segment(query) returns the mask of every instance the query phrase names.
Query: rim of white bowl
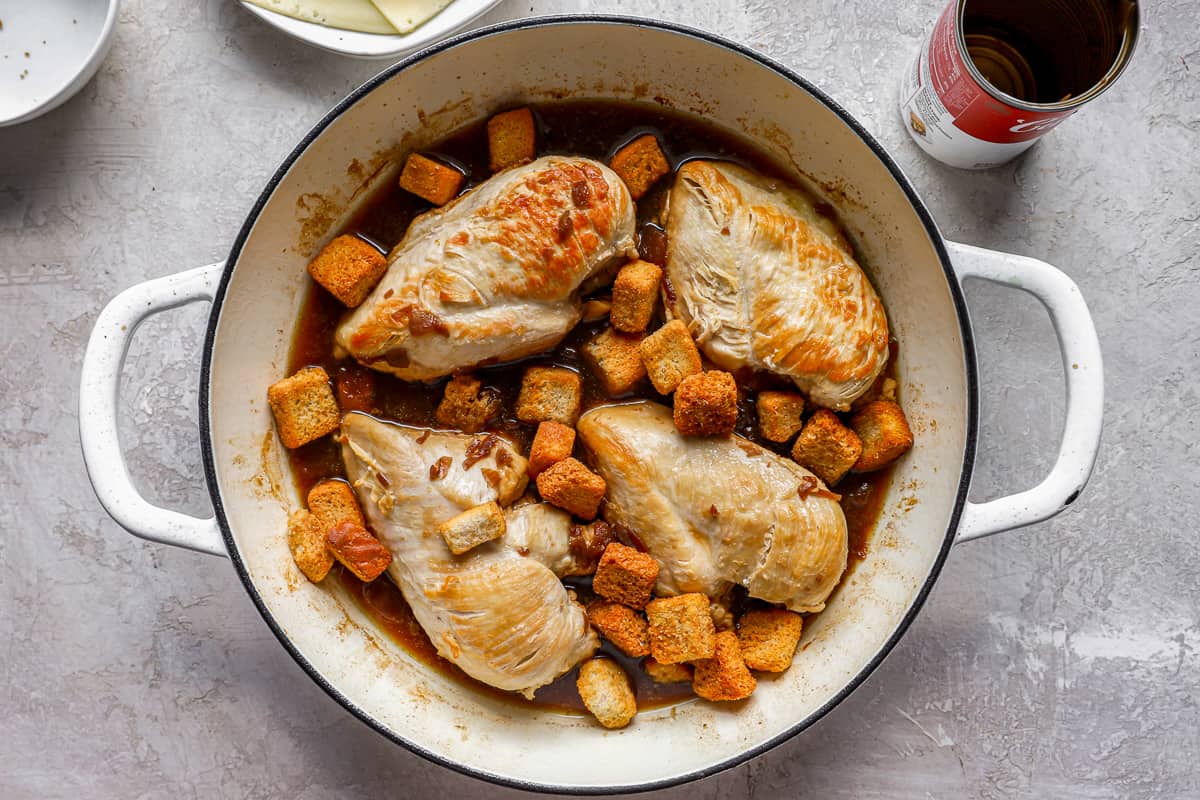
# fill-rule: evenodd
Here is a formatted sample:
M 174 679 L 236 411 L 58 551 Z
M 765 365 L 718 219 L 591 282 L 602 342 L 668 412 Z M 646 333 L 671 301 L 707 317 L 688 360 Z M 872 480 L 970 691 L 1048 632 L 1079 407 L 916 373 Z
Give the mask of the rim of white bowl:
M 458 31 L 499 4 L 500 0 L 453 0 L 435 15 L 408 34 L 381 34 L 341 29 L 302 20 L 259 6 L 245 0 L 239 0 L 239 5 L 265 23 L 297 40 L 327 52 L 363 59 L 378 59 L 395 58 L 414 52 Z
M 7 119 L 0 118 L 0 127 L 10 126 L 30 121 L 47 113 L 68 101 L 84 87 L 92 78 L 107 54 L 115 28 L 116 19 L 119 12 L 120 0 L 109 0 L 106 15 L 99 34 L 80 69 L 44 100 L 27 110 Z

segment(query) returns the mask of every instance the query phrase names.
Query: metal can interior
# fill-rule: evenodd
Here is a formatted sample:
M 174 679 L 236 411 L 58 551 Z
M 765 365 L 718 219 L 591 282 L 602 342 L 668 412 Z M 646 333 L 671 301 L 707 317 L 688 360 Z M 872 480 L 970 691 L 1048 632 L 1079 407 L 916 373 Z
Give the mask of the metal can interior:
M 1132 56 L 1139 34 L 1139 6 L 1136 0 L 956 0 L 956 43 L 971 76 L 994 98 L 1017 109 L 1044 112 L 1075 109 L 1101 94 L 1119 77 Z

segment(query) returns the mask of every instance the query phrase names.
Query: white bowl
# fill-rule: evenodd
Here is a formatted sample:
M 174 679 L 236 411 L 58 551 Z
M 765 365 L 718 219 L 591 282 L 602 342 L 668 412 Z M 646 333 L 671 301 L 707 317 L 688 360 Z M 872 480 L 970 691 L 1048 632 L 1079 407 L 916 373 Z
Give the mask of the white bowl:
M 87 83 L 98 69 L 110 47 L 120 0 L 110 0 L 106 3 L 93 0 L 27 0 L 0 6 L 0 126 L 12 125 L 38 117 L 67 101 Z
M 418 50 L 460 29 L 498 4 L 500 0 L 455 0 L 425 23 L 408 34 L 373 34 L 334 28 L 293 18 L 241 0 L 242 7 L 275 28 L 299 40 L 327 51 L 362 58 L 395 58 Z

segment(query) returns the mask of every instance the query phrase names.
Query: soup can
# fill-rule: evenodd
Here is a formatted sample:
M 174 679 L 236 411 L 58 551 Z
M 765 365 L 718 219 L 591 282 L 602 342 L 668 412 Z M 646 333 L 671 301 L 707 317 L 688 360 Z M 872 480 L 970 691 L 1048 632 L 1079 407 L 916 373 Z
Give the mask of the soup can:
M 958 168 L 987 169 L 1011 160 L 1113 84 L 1127 66 L 1138 38 L 1139 10 L 1136 0 L 954 0 L 942 13 L 902 78 L 899 105 L 904 126 L 916 143 L 933 158 Z

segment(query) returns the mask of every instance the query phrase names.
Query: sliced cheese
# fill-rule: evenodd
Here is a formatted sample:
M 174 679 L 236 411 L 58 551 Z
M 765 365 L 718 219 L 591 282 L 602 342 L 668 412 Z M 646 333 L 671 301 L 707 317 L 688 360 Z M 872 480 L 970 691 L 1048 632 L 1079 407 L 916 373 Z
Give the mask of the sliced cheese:
M 370 0 L 244 0 L 249 3 L 293 18 L 334 28 L 381 34 L 396 34 L 397 30 Z
M 452 0 L 371 0 L 380 13 L 401 33 L 408 33 L 420 26 L 434 16 L 449 4 Z

